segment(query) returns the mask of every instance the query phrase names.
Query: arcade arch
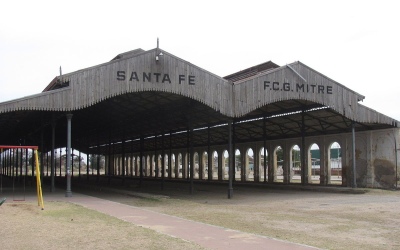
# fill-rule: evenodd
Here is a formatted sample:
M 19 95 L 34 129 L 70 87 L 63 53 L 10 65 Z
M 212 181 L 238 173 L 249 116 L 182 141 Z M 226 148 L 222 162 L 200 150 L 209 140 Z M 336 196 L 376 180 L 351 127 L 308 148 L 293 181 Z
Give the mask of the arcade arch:
M 203 151 L 203 153 L 201 155 L 201 174 L 200 179 L 208 180 L 209 172 L 208 170 L 209 166 L 208 155 L 207 151 Z
M 226 150 L 224 150 L 221 157 L 222 159 L 222 165 L 221 163 L 222 169 L 222 180 L 228 180 L 229 178 L 229 152 Z
M 242 179 L 242 171 L 243 165 L 241 157 L 241 153 L 239 149 L 236 149 L 235 152 L 235 156 L 234 173 L 234 179 L 237 181 L 241 181 Z M 228 171 L 229 171 L 229 166 L 225 169 Z M 229 158 L 228 159 L 228 164 L 229 162 Z M 229 153 L 228 156 L 229 157 Z
M 283 164 L 285 163 L 284 159 L 284 155 L 283 148 L 280 146 L 278 146 L 274 149 L 273 154 L 273 173 L 275 173 L 274 183 L 275 182 L 282 182 L 287 183 L 288 181 L 288 168 Z
M 255 181 L 255 170 L 254 165 L 255 167 L 254 160 L 254 153 L 252 148 L 248 148 L 245 152 L 244 162 L 243 166 L 244 164 L 245 174 L 244 172 L 245 177 L 245 181 Z
M 259 181 L 262 182 L 267 182 L 268 180 L 269 165 L 268 167 L 269 161 L 268 152 L 266 148 L 262 147 L 259 151 L 258 153 L 259 155 L 258 160 L 259 172 L 258 170 L 259 176 Z
M 171 174 L 170 178 L 176 178 L 176 168 L 177 170 L 176 165 L 177 167 L 176 160 L 176 154 L 172 153 L 171 154 L 171 168 L 170 172 Z
M 177 168 L 178 172 L 177 170 L 178 173 L 176 177 L 177 178 L 181 178 L 179 179 L 183 178 L 183 157 L 181 153 L 179 153 L 178 156 L 177 164 L 178 166 L 178 170 Z
M 342 185 L 342 156 L 341 147 L 339 143 L 335 141 L 335 142 L 331 143 L 329 147 L 329 151 L 328 172 L 328 184 L 338 185 Z
M 212 156 L 212 164 L 211 179 L 214 180 L 218 180 L 219 178 L 219 170 L 218 172 L 219 166 L 219 157 L 221 157 L 221 155 L 219 155 L 217 151 L 213 151 Z
M 309 183 L 312 184 L 320 184 L 321 160 L 321 154 L 320 149 L 317 143 L 313 143 L 308 149 L 309 153 L 307 154 L 308 158 L 309 174 Z
M 290 155 L 290 162 L 289 179 L 291 183 L 301 183 L 301 172 L 303 167 L 301 163 L 302 163 L 301 158 L 301 150 L 300 148 L 297 144 L 292 147 L 291 146 Z
M 199 155 L 196 151 L 193 156 L 193 168 L 194 166 L 193 172 L 194 176 L 192 177 L 195 179 L 199 179 L 200 172 Z

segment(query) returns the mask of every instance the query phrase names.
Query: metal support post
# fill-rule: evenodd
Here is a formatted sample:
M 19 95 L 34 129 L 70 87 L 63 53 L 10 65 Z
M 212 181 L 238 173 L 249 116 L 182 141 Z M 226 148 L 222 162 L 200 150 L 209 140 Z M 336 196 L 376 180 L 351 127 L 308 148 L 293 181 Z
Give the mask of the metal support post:
M 357 188 L 356 177 L 356 162 L 355 145 L 355 123 L 353 120 L 352 125 L 352 153 L 353 177 L 353 183 L 352 187 L 355 188 Z
M 67 114 L 67 145 L 66 164 L 66 172 L 67 184 L 67 188 L 66 192 L 65 197 L 72 197 L 71 184 L 71 120 L 73 115 L 71 114 Z
M 234 198 L 233 197 L 233 175 L 234 159 L 234 155 L 232 143 L 232 122 L 233 121 L 229 120 L 228 125 L 228 139 L 229 157 L 229 182 L 228 195 L 228 199 Z
M 55 128 L 56 124 L 54 115 L 53 114 L 52 125 L 52 138 L 51 155 L 51 192 L 55 192 L 55 158 L 54 154 L 55 148 Z

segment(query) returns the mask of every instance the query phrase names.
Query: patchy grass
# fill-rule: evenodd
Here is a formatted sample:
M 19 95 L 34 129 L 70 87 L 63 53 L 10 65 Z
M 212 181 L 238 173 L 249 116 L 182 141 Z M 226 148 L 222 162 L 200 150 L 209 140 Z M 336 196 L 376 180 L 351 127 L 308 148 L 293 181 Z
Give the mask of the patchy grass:
M 31 203 L 5 203 L 0 208 L 0 219 L 1 223 L 0 232 L 2 243 L 2 249 L 71 249 L 75 248 L 82 249 L 203 249 L 195 244 L 161 234 L 149 229 L 143 228 L 107 215 L 72 204 L 63 202 L 46 202 L 46 207 L 43 211 L 38 208 L 37 204 Z
M 313 246 L 325 249 L 400 249 L 400 208 L 400 192 L 375 190 L 362 194 L 330 193 L 289 190 L 274 190 L 251 188 L 237 188 L 233 199 L 226 199 L 226 188 L 202 186 L 192 195 L 180 186 L 176 188 L 166 185 L 163 191 L 158 187 L 144 189 L 150 195 L 140 198 L 124 194 L 112 193 L 105 190 L 99 192 L 80 190 L 84 193 L 110 200 L 188 219 L 241 231 Z M 41 211 L 35 204 L 14 203 L 5 203 L 0 209 L 0 219 L 5 226 L 0 228 L 0 234 L 6 243 L 4 249 L 41 249 L 46 248 L 68 249 L 79 246 L 98 249 L 201 249 L 197 245 L 157 233 L 79 206 L 61 202 L 46 202 L 45 210 Z M 169 198 L 163 198 L 157 195 L 169 196 Z
M 381 191 L 364 194 L 342 194 L 296 191 L 269 191 L 251 190 L 253 191 L 236 194 L 235 199 L 229 200 L 211 192 L 199 192 L 192 196 L 169 191 L 172 198 L 155 200 L 143 199 L 135 199 L 120 197 L 113 197 L 120 202 L 130 205 L 139 206 L 151 210 L 192 220 L 261 235 L 313 246 L 325 249 L 400 249 L 400 241 L 398 237 L 400 230 L 398 226 L 400 218 L 400 192 Z

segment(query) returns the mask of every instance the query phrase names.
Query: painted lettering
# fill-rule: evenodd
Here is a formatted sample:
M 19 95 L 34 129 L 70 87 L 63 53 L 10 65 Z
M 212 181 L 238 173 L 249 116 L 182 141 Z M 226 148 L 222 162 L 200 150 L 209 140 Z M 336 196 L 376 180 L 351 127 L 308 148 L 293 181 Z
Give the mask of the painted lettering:
M 195 76 L 191 75 L 189 75 L 188 80 L 189 85 L 195 85 Z
M 275 90 L 279 90 L 279 82 L 273 82 L 272 85 L 272 89 Z
M 332 88 L 332 86 L 327 86 L 326 91 L 327 94 L 332 94 L 333 93 Z
M 120 81 L 124 81 L 125 79 L 125 71 L 117 71 L 117 80 Z
M 163 73 L 141 72 L 139 73 L 135 71 L 129 72 L 123 71 L 121 70 L 116 72 L 116 80 L 119 81 L 123 81 L 127 79 L 127 77 L 129 77 L 129 81 L 132 82 L 140 82 L 140 81 L 144 82 L 163 83 L 167 83 L 172 84 L 171 76 L 167 73 Z M 195 85 L 196 83 L 196 77 L 193 75 L 178 75 L 178 83 L 180 84 L 185 83 L 189 85 Z
M 286 91 L 290 91 L 291 87 L 290 89 L 290 83 L 283 83 L 283 90 Z
M 132 72 L 131 75 L 130 80 L 128 81 L 133 81 L 134 80 L 139 81 L 139 79 L 136 72 Z
M 159 78 L 161 74 L 159 73 L 155 73 L 153 74 L 156 78 L 156 82 L 158 83 L 159 82 Z
M 169 74 L 164 74 L 162 81 L 162 83 L 163 83 L 167 82 L 171 84 L 171 80 L 170 79 Z
M 268 88 L 269 88 L 269 83 L 271 82 L 267 81 L 264 81 L 264 90 Z
M 303 93 L 304 91 L 304 84 L 301 84 L 301 85 L 297 83 L 296 84 L 296 92 L 302 91 Z
M 146 82 L 146 80 L 149 82 L 151 82 L 151 73 L 147 73 L 147 75 L 144 71 L 143 73 L 143 82 Z
M 315 93 L 315 89 L 316 85 L 311 84 L 310 87 L 311 85 L 312 93 Z
M 282 82 L 275 81 L 271 83 L 270 81 L 263 81 L 263 86 L 264 90 L 281 91 L 289 92 L 287 91 L 296 92 L 309 93 L 324 94 L 333 94 L 333 87 L 331 86 L 320 85 L 316 84 L 299 83 L 291 84 L 290 82 L 286 82 L 280 83 Z
M 182 84 L 183 81 L 185 81 L 185 75 L 179 75 L 179 84 Z

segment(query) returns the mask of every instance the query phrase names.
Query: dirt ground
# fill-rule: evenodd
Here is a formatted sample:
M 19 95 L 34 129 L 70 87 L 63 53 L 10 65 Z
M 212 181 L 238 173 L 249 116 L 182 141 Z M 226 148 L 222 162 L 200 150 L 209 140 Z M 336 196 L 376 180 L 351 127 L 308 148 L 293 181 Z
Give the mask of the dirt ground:
M 0 208 L 0 218 L 1 224 L 0 229 L 1 249 L 7 250 L 24 249 L 30 250 L 41 249 L 139 249 L 178 249 L 185 250 L 204 249 L 193 243 L 158 233 L 152 230 L 131 224 L 110 216 L 69 203 L 48 201 L 45 204 L 45 210 L 41 211 L 35 202 L 20 202 L 6 202 Z
M 227 186 L 195 184 L 192 195 L 187 183 L 174 184 L 165 182 L 162 189 L 161 183 L 149 182 L 138 188 L 136 184 L 125 185 L 123 189 L 130 192 L 115 192 L 115 188 L 122 189 L 122 185 L 105 188 L 90 188 L 86 186 L 73 186 L 73 192 L 79 192 L 192 220 L 242 231 L 308 245 L 324 249 L 400 249 L 399 227 L 400 219 L 400 191 L 370 190 L 362 194 L 344 191 L 338 193 L 322 192 L 318 189 L 305 191 L 293 189 L 267 188 L 235 186 L 233 199 L 227 199 Z M 107 216 L 83 209 L 67 203 L 54 203 L 47 201 L 44 193 L 46 209 L 67 211 L 77 209 L 88 216 L 85 223 L 73 229 L 73 233 L 64 232 L 73 221 L 61 222 L 65 216 L 54 212 L 40 222 L 41 233 L 36 236 L 32 229 L 37 222 L 28 222 L 41 214 L 40 210 L 15 206 L 11 203 L 7 203 L 0 207 L 0 218 L 3 225 L 0 229 L 1 236 L 6 235 L 7 242 L 17 242 L 22 239 L 35 242 L 47 234 L 56 235 L 58 245 L 68 242 L 68 246 L 78 246 L 81 242 L 92 248 L 106 249 L 101 246 L 119 242 L 113 248 L 124 249 L 138 239 L 143 245 L 142 249 L 199 249 L 198 245 L 165 236 L 165 241 L 157 245 L 151 245 L 160 237 L 157 233 L 130 225 Z M 139 233 L 132 231 L 138 229 L 146 231 Z M 10 244 L 10 248 L 3 249 L 17 249 Z M 18 217 L 20 222 L 14 221 Z M 92 239 L 89 244 L 87 239 Z M 106 240 L 105 244 L 99 243 Z M 122 241 L 127 238 L 131 240 Z M 9 213 L 13 209 L 18 209 Z

